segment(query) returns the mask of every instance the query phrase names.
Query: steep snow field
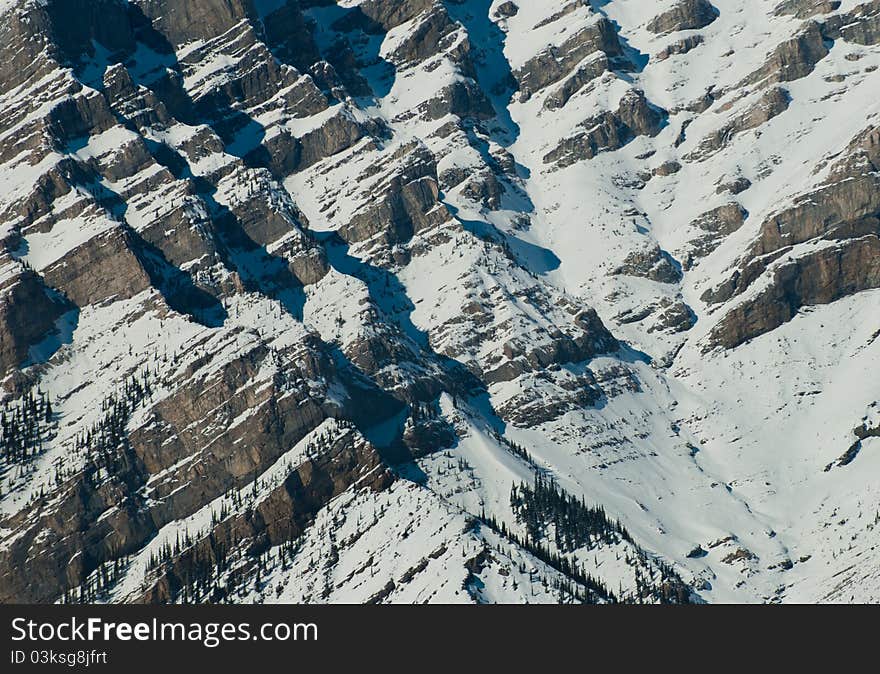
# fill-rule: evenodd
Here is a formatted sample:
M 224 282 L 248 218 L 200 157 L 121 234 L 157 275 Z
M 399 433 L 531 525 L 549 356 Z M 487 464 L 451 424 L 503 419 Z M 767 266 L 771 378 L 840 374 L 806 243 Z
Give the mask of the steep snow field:
M 71 521 L 68 483 L 95 462 L 87 443 L 130 377 L 149 377 L 151 391 L 133 403 L 120 424 L 146 474 L 121 503 L 106 465 L 93 478 L 101 498 L 81 498 L 93 532 L 123 531 L 124 562 L 95 601 L 217 600 L 283 602 L 553 602 L 658 599 L 640 594 L 645 577 L 662 585 L 674 570 L 699 602 L 880 602 L 880 436 L 880 304 L 880 290 L 847 279 L 828 301 L 799 301 L 791 317 L 727 348 L 717 338 L 726 316 L 752 307 L 779 281 L 774 272 L 872 234 L 880 210 L 866 210 L 844 236 L 813 236 L 755 254 L 773 216 L 806 202 L 837 177 L 857 138 L 880 122 L 880 6 L 849 0 L 800 18 L 762 0 L 717 0 L 707 25 L 657 34 L 650 22 L 682 3 L 676 0 L 522 0 L 514 12 L 503 0 L 408 1 L 389 11 L 384 0 L 307 3 L 262 1 L 215 27 L 174 26 L 173 0 L 129 0 L 148 15 L 168 48 L 136 38 L 124 63 L 92 36 L 75 64 L 46 51 L 47 69 L 0 92 L 0 109 L 11 120 L 1 128 L 0 221 L 4 229 L 3 289 L 20 287 L 32 272 L 71 301 L 6 376 L 7 410 L 31 383 L 52 400 L 54 420 L 33 462 L 0 462 L 0 550 L 38 551 Z M 530 547 L 510 491 L 538 476 L 618 521 L 625 532 L 566 551 L 557 524 L 545 524 L 543 548 Z M 211 567 L 209 582 L 184 596 L 171 580 L 186 553 L 221 533 L 245 551 Z M 288 64 L 270 23 L 290 6 L 302 17 L 322 68 Z M 106 94 L 112 114 L 58 142 L 46 115 Z M 114 556 L 102 548 L 86 561 L 59 561 L 58 588 L 80 573 L 93 585 Z M 721 206 L 741 219 L 721 234 L 698 223 Z M 834 18 L 854 11 L 859 32 L 828 39 Z M 729 280 L 747 278 L 756 259 L 766 263 L 745 286 L 715 302 Z M 0 0 L 0 20 L 35 7 L 30 1 Z M 843 263 L 814 272 L 822 289 L 842 278 Z M 133 82 L 117 96 L 110 76 L 118 66 Z M 822 31 L 808 46 L 785 47 L 798 34 Z M 128 536 L 134 510 L 144 537 Z M 274 515 L 296 523 L 276 532 Z

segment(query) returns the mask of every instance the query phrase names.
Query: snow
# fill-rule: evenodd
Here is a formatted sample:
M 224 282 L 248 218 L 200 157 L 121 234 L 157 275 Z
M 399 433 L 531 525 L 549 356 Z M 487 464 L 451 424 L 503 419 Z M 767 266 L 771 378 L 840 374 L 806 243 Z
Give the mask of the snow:
M 821 184 L 855 135 L 880 120 L 880 51 L 838 40 L 809 76 L 782 85 L 792 101 L 788 109 L 760 127 L 742 132 L 711 156 L 687 159 L 704 138 L 753 106 L 767 89 L 737 86 L 801 25 L 792 17 L 776 17 L 764 0 L 714 0 L 720 16 L 701 31 L 703 45 L 660 62 L 654 55 L 683 34 L 656 36 L 645 28 L 650 18 L 674 4 L 632 0 L 571 4 L 572 11 L 553 18 L 567 4 L 546 0 L 523 1 L 516 17 L 493 19 L 499 1 L 449 5 L 456 36 L 425 63 L 388 63 L 424 17 L 415 17 L 383 35 L 357 35 L 355 50 L 376 64 L 364 70 L 377 96 L 335 103 L 311 117 L 290 117 L 281 91 L 246 113 L 255 122 L 220 151 L 184 156 L 198 134 L 220 143 L 209 126 L 178 123 L 144 134 L 181 154 L 194 176 L 220 176 L 212 208 L 244 208 L 265 192 L 274 213 L 303 212 L 331 262 L 329 274 L 302 290 L 302 316 L 294 316 L 277 297 L 244 290 L 224 299 L 224 324 L 209 328 L 171 310 L 154 290 L 62 318 L 57 335 L 31 349 L 32 368 L 58 405 L 59 432 L 28 478 L 0 498 L 0 514 L 14 515 L 53 478 L 53 463 L 62 457 L 74 468 L 73 440 L 100 417 L 100 403 L 128 374 L 155 367 L 159 383 L 149 404 L 133 413 L 130 429 L 152 424 L 150 411 L 186 377 L 209 388 L 226 364 L 255 348 L 297 349 L 313 338 L 350 359 L 365 338 L 392 336 L 400 351 L 370 377 L 395 393 L 418 380 L 434 381 L 450 360 L 485 374 L 510 363 L 512 348 L 549 349 L 558 335 L 578 336 L 573 317 L 591 305 L 622 344 L 620 350 L 580 362 L 527 370 L 515 378 L 493 381 L 482 396 L 442 394 L 433 402 L 460 437 L 455 446 L 419 459 L 415 483 L 401 476 L 382 493 L 352 488 L 321 509 L 290 560 L 276 547 L 262 584 L 238 597 L 243 601 L 415 602 L 556 601 L 558 572 L 476 520 L 483 511 L 517 531 L 509 489 L 541 472 L 569 492 L 618 516 L 639 545 L 672 565 L 688 581 L 701 581 L 700 598 L 717 602 L 880 601 L 877 506 L 880 439 L 867 437 L 851 464 L 837 465 L 861 422 L 879 422 L 880 290 L 865 291 L 827 305 L 803 308 L 790 322 L 733 350 L 703 352 L 706 336 L 729 309 L 756 297 L 778 266 L 836 241 L 795 245 L 741 296 L 717 310 L 699 298 L 728 278 L 768 218 Z M 52 226 L 29 228 L 16 256 L 41 272 L 84 243 L 126 223 L 139 232 L 180 206 L 191 226 L 209 226 L 210 209 L 156 163 L 123 180 L 100 184 L 124 196 L 148 179 L 159 183 L 147 196 L 128 198 L 125 217 L 93 206 L 67 217 L 91 197 L 84 185 L 52 200 Z M 439 195 L 440 222 L 392 251 L 375 239 L 343 246 L 331 238 L 403 172 L 399 157 L 416 149 L 433 154 L 439 174 L 461 169 L 467 180 Z M 646 66 L 602 75 L 557 110 L 543 107 L 558 82 L 524 100 L 489 86 L 548 48 L 557 47 L 604 16 L 617 25 L 628 52 Z M 634 87 L 669 115 L 657 137 L 637 137 L 618 149 L 562 169 L 543 164 L 545 154 L 597 113 L 614 109 Z M 299 139 L 337 115 L 384 124 L 388 136 L 364 140 L 298 173 L 278 178 L 237 158 L 282 131 Z M 701 213 L 735 200 L 749 213 L 744 225 L 675 284 L 610 274 L 631 252 L 656 244 L 676 256 L 700 234 L 690 224 Z M 118 125 L 73 147 L 10 158 L 0 176 L 0 211 L 5 217 L 62 158 L 104 165 L 138 135 Z M 215 39 L 181 46 L 185 92 L 196 101 L 242 74 L 242 62 L 261 46 L 238 41 L 246 25 L 241 23 Z M 447 86 L 470 77 L 450 54 L 467 41 L 498 117 L 463 129 L 452 114 L 431 121 L 413 113 Z M 73 74 L 65 69 L 0 96 L 0 108 L 15 114 L 0 141 L 12 138 L 68 96 Z M 133 560 L 111 599 L 128 598 L 140 588 L 150 555 L 181 533 L 203 531 L 228 498 L 219 497 L 165 527 Z M 501 421 L 497 409 L 560 402 L 591 378 L 610 393 L 527 426 Z M 619 561 L 632 549 L 622 543 L 577 553 L 578 560 L 614 590 L 634 588 L 633 568 Z M 697 315 L 693 329 L 677 334 L 621 316 L 666 301 L 684 301 Z M 469 198 L 464 185 L 508 151 L 512 162 L 497 210 Z M 341 429 L 328 419 L 258 478 L 259 499 L 301 461 L 310 436 Z M 333 45 L 333 22 L 358 1 L 309 8 L 320 47 Z M 329 407 L 344 408 L 353 391 L 337 380 L 307 382 Z M 207 429 L 203 452 L 258 411 L 254 406 Z M 150 477 L 147 494 L 200 460 L 196 452 Z M 267 357 L 247 385 L 262 392 L 279 372 L 279 362 Z M 290 233 L 265 247 L 269 255 L 306 236 L 290 216 Z M 639 173 L 675 159 L 681 171 L 640 183 Z M 753 184 L 741 195 L 717 194 L 718 185 L 741 175 Z M 164 65 L 143 48 L 138 57 L 139 82 Z M 713 86 L 721 95 L 703 114 L 685 109 Z M 403 419 L 394 416 L 368 434 L 382 445 Z M 239 256 L 239 276 L 259 273 L 260 253 Z M 494 557 L 475 575 L 465 565 L 489 547 Z M 529 450 L 533 464 L 512 453 L 498 435 Z M 255 7 L 263 18 L 282 5 L 278 0 L 260 0 Z M 45 100 L 26 101 L 28 91 L 45 87 Z M 696 560 L 686 554 L 698 544 L 709 552 Z M 162 353 L 181 354 L 177 364 L 161 360 Z M 3 527 L 0 546 L 18 534 Z M 0 15 L 15 4 L 1 0 Z

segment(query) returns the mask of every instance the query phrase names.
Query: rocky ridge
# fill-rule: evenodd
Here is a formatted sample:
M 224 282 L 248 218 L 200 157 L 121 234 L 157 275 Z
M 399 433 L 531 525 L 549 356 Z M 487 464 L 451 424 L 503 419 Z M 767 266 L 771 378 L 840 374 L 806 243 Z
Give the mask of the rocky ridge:
M 837 569 L 837 551 L 819 526 L 836 509 L 854 509 L 846 494 L 868 501 L 871 487 L 850 470 L 872 456 L 867 435 L 856 458 L 830 472 L 809 515 L 782 532 L 773 529 L 795 487 L 780 476 L 802 460 L 783 437 L 809 437 L 818 402 L 834 394 L 845 353 L 867 365 L 876 355 L 870 324 L 833 337 L 833 350 L 809 355 L 829 316 L 870 315 L 880 281 L 877 124 L 872 95 L 878 64 L 878 3 L 784 2 L 774 8 L 743 0 L 651 3 L 434 1 L 144 0 L 87 2 L 12 0 L 0 4 L 0 144 L 2 249 L 0 356 L 6 401 L 0 462 L 0 571 L 3 601 L 525 601 L 767 601 L 816 597 L 812 576 L 791 560 L 811 556 Z M 511 486 L 536 484 L 547 474 L 560 493 L 603 506 L 613 520 L 573 547 L 560 523 L 535 528 L 510 499 Z M 785 413 L 778 460 L 762 452 L 775 436 L 747 404 L 748 379 L 784 372 L 767 396 Z M 837 421 L 816 431 L 836 457 L 876 395 L 862 373 Z M 857 582 L 863 597 L 880 587 L 867 577 Z M 872 530 L 861 526 L 858 546 L 870 544 Z

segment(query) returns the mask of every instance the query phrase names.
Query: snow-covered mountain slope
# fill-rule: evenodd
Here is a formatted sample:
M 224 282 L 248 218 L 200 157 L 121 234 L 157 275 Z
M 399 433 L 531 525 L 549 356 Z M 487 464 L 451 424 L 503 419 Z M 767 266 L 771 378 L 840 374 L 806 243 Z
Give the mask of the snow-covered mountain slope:
M 880 445 L 880 346 L 880 2 L 808 0 L 512 0 L 10 0 L 0 3 L 0 359 L 5 397 L 0 444 L 0 601 L 653 602 L 871 601 L 878 598 L 876 455 Z

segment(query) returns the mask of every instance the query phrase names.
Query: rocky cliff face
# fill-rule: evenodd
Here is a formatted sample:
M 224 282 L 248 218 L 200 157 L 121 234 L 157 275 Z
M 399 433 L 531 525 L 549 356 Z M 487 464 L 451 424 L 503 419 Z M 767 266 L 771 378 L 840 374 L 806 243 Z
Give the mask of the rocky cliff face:
M 880 586 L 870 574 L 873 527 L 858 520 L 875 487 L 858 468 L 873 457 L 870 433 L 850 460 L 840 461 L 855 427 L 873 428 L 880 247 L 880 147 L 875 96 L 880 61 L 877 2 L 754 2 L 747 0 L 635 2 L 440 0 L 309 2 L 302 0 L 8 0 L 0 3 L 0 354 L 4 404 L 0 443 L 0 601 L 746 601 L 872 598 Z M 865 554 L 836 589 L 820 597 L 820 579 L 844 567 L 836 542 L 843 535 Z

